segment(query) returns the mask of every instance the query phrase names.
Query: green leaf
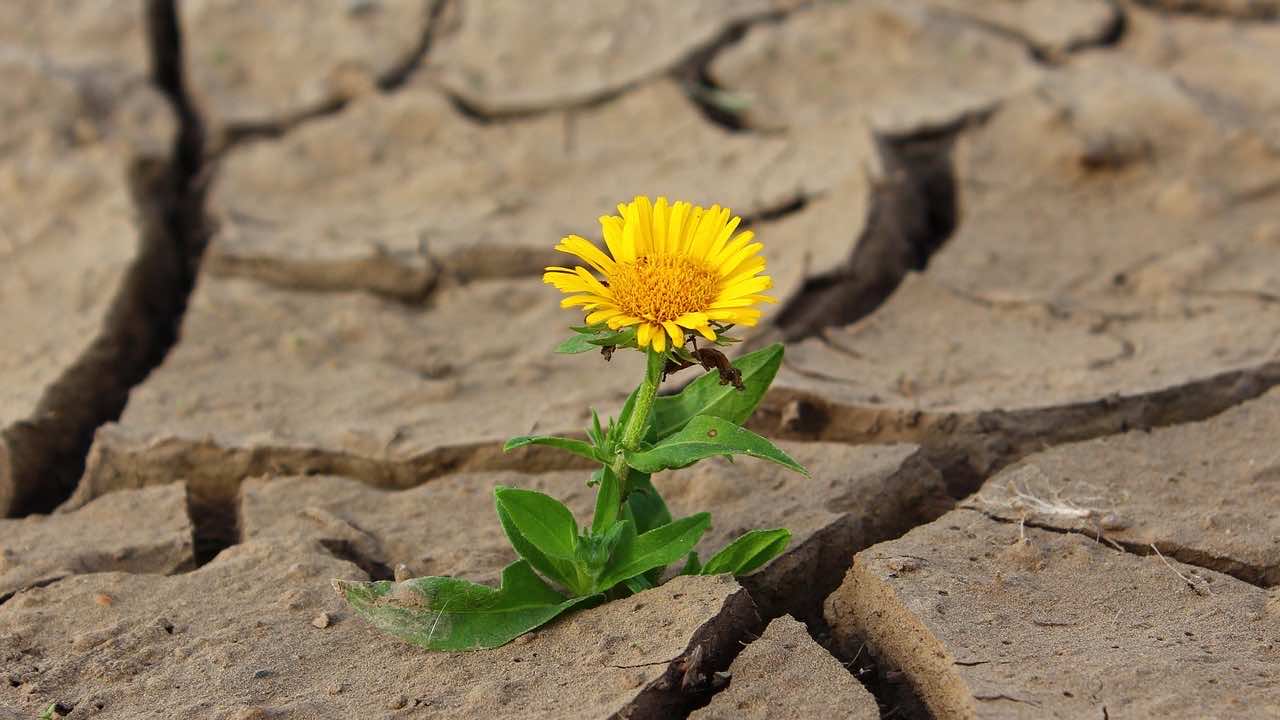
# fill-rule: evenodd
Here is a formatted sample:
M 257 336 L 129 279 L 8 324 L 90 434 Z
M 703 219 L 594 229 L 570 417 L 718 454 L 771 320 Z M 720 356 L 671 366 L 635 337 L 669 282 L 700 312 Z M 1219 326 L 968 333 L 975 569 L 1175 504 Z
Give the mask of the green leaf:
M 580 589 L 575 563 L 569 560 L 549 557 L 535 546 L 520 530 L 502 504 L 495 503 L 498 516 L 502 527 L 517 554 L 543 575 L 565 587 L 576 591 Z
M 495 501 L 500 512 L 505 512 L 521 533 L 543 553 L 550 557 L 573 560 L 578 528 L 571 511 L 557 500 L 548 495 L 535 491 L 499 486 L 494 491 Z
M 379 630 L 419 646 L 436 651 L 463 651 L 498 647 L 542 625 L 576 605 L 583 604 L 591 598 L 566 598 L 547 585 L 535 574 L 527 561 L 520 560 L 504 568 L 500 588 L 494 588 L 448 577 L 424 577 L 398 582 L 387 581 L 365 582 L 334 580 L 333 585 L 359 615 Z
M 618 480 L 613 471 L 606 466 L 603 471 L 598 489 L 592 525 L 592 532 L 596 534 L 602 534 L 614 525 L 618 520 L 621 508 L 622 499 Z
M 659 492 L 652 484 L 649 474 L 631 470 L 629 474 L 629 486 L 632 491 L 627 497 L 627 505 L 638 532 L 643 533 L 671 522 L 672 516 Z
M 651 569 L 663 567 L 687 555 L 692 549 L 709 526 L 710 515 L 704 512 L 678 520 L 637 536 L 623 538 L 615 549 L 608 568 L 598 582 L 597 591 L 606 590 L 614 585 L 643 574 Z
M 712 557 L 700 570 L 701 575 L 714 575 L 724 573 L 731 573 L 735 575 L 747 575 L 782 553 L 789 543 L 792 534 L 786 529 L 751 530 L 742 535 Z
M 530 445 L 541 445 L 559 448 L 597 462 L 603 462 L 597 453 L 595 448 L 589 443 L 581 440 L 551 436 L 521 436 L 509 439 L 502 448 L 504 452 Z
M 576 334 L 556 345 L 554 352 L 561 354 L 576 354 L 598 349 L 598 346 L 591 343 L 592 335 Z
M 653 428 L 650 435 L 652 440 L 661 440 L 679 431 L 693 418 L 700 415 L 719 417 L 739 425 L 745 422 L 755 410 L 775 377 L 783 358 L 783 345 L 774 344 L 743 356 L 731 364 L 741 372 L 745 389 L 739 392 L 731 385 L 721 385 L 718 372 L 709 372 L 694 380 L 678 394 L 656 398 L 652 411 Z
M 591 338 L 587 341 L 592 345 L 598 347 L 608 346 L 621 347 L 634 347 L 636 344 L 636 329 L 632 327 Z
M 678 575 L 698 575 L 702 568 L 697 551 L 689 553 L 685 564 Z
M 653 485 L 649 474 L 636 471 L 628 468 L 629 486 L 631 490 L 626 503 L 625 512 L 640 533 L 646 532 L 671 522 L 672 517 L 661 495 Z M 660 583 L 663 566 L 647 571 L 645 578 L 654 587 Z
M 621 409 L 616 422 L 611 423 L 609 428 L 610 432 L 610 441 L 615 443 L 619 440 L 623 429 L 628 423 L 634 411 L 634 407 L 639 388 L 630 393 Z
M 653 583 L 643 574 L 624 580 L 623 583 L 631 593 L 636 594 L 655 587 L 655 583 Z
M 627 461 L 630 466 L 642 472 L 654 473 L 664 469 L 676 469 L 686 467 L 704 458 L 720 455 L 744 454 L 774 462 L 809 477 L 808 472 L 791 457 L 764 438 L 722 418 L 706 416 L 696 416 L 680 431 L 647 450 L 627 454 Z
M 604 446 L 606 442 L 605 436 L 598 413 L 593 407 L 591 410 L 592 422 L 591 426 L 588 430 L 588 436 L 594 446 L 598 448 Z

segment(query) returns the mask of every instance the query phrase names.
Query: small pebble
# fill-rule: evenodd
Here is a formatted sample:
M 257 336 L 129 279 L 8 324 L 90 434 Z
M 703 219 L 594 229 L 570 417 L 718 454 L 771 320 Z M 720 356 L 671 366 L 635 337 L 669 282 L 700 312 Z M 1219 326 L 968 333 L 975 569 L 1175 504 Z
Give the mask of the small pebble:
M 104 593 L 98 593 L 94 595 L 95 604 L 105 607 L 111 606 L 113 602 L 113 598 L 111 596 Z
M 318 629 L 323 629 L 328 627 L 331 623 L 330 615 L 326 612 L 321 612 L 312 619 L 311 624 Z

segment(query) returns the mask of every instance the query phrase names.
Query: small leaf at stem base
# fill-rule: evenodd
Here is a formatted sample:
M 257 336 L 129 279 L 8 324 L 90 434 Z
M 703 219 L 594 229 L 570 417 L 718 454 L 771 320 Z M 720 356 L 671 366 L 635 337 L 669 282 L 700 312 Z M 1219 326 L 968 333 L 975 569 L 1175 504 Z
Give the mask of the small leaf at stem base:
M 731 573 L 735 575 L 746 575 L 761 567 L 784 551 L 789 543 L 791 535 L 787 529 L 766 529 L 749 531 L 736 539 L 712 557 L 698 572 L 703 575 L 712 575 L 724 573 Z
M 333 585 L 359 615 L 379 630 L 430 650 L 441 651 L 461 651 L 494 648 L 536 628 L 575 606 L 585 604 L 594 598 L 565 598 L 540 579 L 524 559 L 504 568 L 500 588 L 495 588 L 449 577 L 424 577 L 398 582 L 387 581 L 365 582 L 334 580 Z

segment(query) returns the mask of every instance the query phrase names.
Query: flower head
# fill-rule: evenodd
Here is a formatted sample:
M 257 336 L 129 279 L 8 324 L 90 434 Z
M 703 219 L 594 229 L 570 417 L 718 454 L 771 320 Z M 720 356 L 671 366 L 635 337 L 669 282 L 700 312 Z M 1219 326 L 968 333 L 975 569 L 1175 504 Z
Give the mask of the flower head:
M 752 241 L 755 234 L 749 230 L 733 235 L 742 219 L 716 204 L 708 209 L 685 202 L 668 203 L 663 196 L 652 204 L 647 196 L 637 196 L 633 202 L 618 205 L 619 214 L 600 217 L 607 253 L 581 236 L 567 235 L 555 248 L 583 259 L 602 279 L 583 267 L 548 267 L 543 280 L 568 295 L 561 303 L 562 307 L 582 306 L 588 325 L 606 324 L 612 330 L 635 327 L 637 345 L 659 351 L 684 345 L 686 331 L 695 331 L 710 341 L 717 338 L 717 329 L 730 325 L 755 325 L 762 313 L 753 305 L 777 300 L 759 293 L 771 288 L 771 279 L 763 274 L 766 260 L 758 254 L 764 245 Z

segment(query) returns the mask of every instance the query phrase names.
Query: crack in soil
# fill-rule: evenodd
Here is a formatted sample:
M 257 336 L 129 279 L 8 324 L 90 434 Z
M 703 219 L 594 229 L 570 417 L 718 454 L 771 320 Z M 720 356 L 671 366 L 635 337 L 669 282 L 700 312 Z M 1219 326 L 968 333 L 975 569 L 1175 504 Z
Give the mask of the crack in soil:
M 782 389 L 770 392 L 748 425 L 758 433 L 790 440 L 838 442 L 852 444 L 907 442 L 922 445 L 930 455 L 930 460 L 942 470 L 955 497 L 963 497 L 977 490 L 982 480 L 999 469 L 1031 453 L 1063 443 L 1087 440 L 1137 429 L 1148 429 L 1205 420 L 1280 385 L 1280 358 L 1251 368 L 1229 371 L 1194 381 L 1132 396 L 1110 396 L 1073 404 L 1008 411 L 925 411 L 914 409 L 836 404 L 809 392 Z
M 215 153 L 220 156 L 242 143 L 278 138 L 307 123 L 339 112 L 352 102 L 350 98 L 336 97 L 316 106 L 302 109 L 286 117 L 270 121 L 230 123 L 222 129 L 222 136 Z M 428 56 L 439 34 L 450 7 L 457 0 L 424 0 L 428 7 L 426 25 L 418 44 L 399 65 L 389 69 L 376 79 L 376 87 L 380 92 L 391 93 L 403 86 Z
M 1083 38 L 1070 43 L 1061 48 L 1047 48 L 1039 44 L 1024 32 L 966 13 L 945 8 L 937 8 L 937 12 L 959 23 L 966 24 L 1022 45 L 1025 49 L 1030 59 L 1039 64 L 1051 67 L 1061 66 L 1070 60 L 1071 55 L 1084 50 L 1113 47 L 1122 40 L 1128 29 L 1128 16 L 1120 0 L 1106 0 L 1113 12 L 1112 18 L 1105 29 L 1096 37 Z
M 35 421 L 19 424 L 4 433 L 12 456 L 0 448 L 0 471 L 9 477 L 16 491 L 8 514 L 19 515 L 50 511 L 72 493 L 83 471 L 96 428 L 121 416 L 130 389 L 145 379 L 174 343 L 204 243 L 202 162 L 200 156 L 203 128 L 183 89 L 180 42 L 172 0 L 152 0 L 147 4 L 146 25 L 152 82 L 166 96 L 180 124 L 169 158 L 137 156 L 130 159 L 127 176 L 130 197 L 139 217 L 139 254 L 112 303 L 102 330 L 84 354 L 46 391 L 38 406 Z
M 896 138 L 882 137 L 878 147 L 887 172 L 873 190 L 866 226 L 844 266 L 829 275 L 808 279 L 800 292 L 779 310 L 775 323 L 785 341 L 794 341 L 819 334 L 824 327 L 848 325 L 871 314 L 887 300 L 908 273 L 924 269 L 929 259 L 949 238 L 959 223 L 958 192 L 951 150 L 963 124 L 943 130 Z M 762 338 L 748 345 L 757 345 L 771 338 Z
M 504 454 L 501 442 L 485 442 L 436 448 L 418 456 L 395 460 L 321 448 L 264 446 L 252 447 L 225 447 L 211 440 L 174 439 L 121 450 L 104 443 L 96 446 L 89 459 L 93 471 L 86 473 L 86 481 L 60 510 L 74 510 L 99 495 L 121 488 L 162 484 L 180 476 L 187 482 L 190 500 L 190 514 L 194 529 L 197 564 L 201 565 L 238 541 L 239 489 L 243 479 L 267 475 L 341 475 L 379 489 L 398 490 L 412 488 L 445 475 L 461 472 L 511 470 L 532 473 L 591 468 L 589 463 L 544 447 L 528 447 Z
M 1002 524 L 1022 525 L 1060 534 L 1074 534 L 1089 537 L 1118 551 L 1140 557 L 1157 556 L 1174 559 L 1186 565 L 1227 575 L 1264 590 L 1274 586 L 1267 583 L 1263 577 L 1266 570 L 1235 559 L 1158 540 L 1151 543 L 1118 540 L 1107 535 L 1104 529 L 1099 528 L 1094 532 L 1061 527 L 1035 520 L 1030 517 L 1020 520 L 1016 520 L 992 514 L 972 505 L 959 505 L 958 508 L 975 512 Z
M 1226 18 L 1244 21 L 1269 21 L 1280 18 L 1280 6 L 1257 3 L 1249 3 L 1230 9 L 1221 7 L 1211 1 L 1201 0 L 1130 0 L 1142 6 L 1158 12 L 1181 15 L 1196 16 L 1208 18 Z

